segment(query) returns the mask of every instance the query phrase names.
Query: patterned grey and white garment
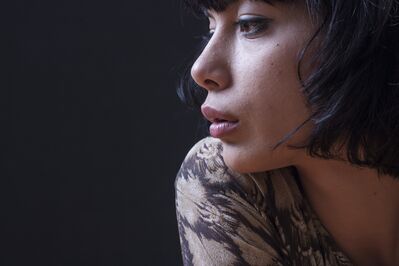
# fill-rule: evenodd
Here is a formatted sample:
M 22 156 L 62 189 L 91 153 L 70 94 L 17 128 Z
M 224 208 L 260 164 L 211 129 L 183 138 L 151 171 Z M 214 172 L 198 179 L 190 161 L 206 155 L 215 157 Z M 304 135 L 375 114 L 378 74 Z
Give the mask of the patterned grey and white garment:
M 221 155 L 222 145 L 218 139 L 209 137 L 200 141 L 190 150 L 181 167 L 175 183 L 176 189 L 176 206 L 178 225 L 184 265 L 213 265 L 217 266 L 232 265 L 312 265 L 321 266 L 352 265 L 347 257 L 337 246 L 332 238 L 317 218 L 304 196 L 294 166 L 255 174 L 240 174 L 233 171 L 226 166 Z

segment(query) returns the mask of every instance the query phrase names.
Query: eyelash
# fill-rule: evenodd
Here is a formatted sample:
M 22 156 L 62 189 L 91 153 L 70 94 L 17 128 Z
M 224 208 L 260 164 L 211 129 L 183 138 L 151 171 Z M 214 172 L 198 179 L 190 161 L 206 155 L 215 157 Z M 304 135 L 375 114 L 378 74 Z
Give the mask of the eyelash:
M 249 38 L 253 36 L 262 32 L 268 28 L 270 21 L 269 19 L 265 18 L 251 18 L 247 19 L 242 19 L 238 20 L 235 24 L 244 35 Z
M 242 33 L 243 33 L 245 37 L 250 38 L 251 38 L 267 29 L 270 23 L 270 19 L 265 18 L 261 17 L 255 17 L 257 18 L 240 19 L 234 23 L 234 25 L 239 28 L 237 29 Z M 214 29 L 203 36 L 203 40 L 205 41 L 209 41 L 212 37 L 214 32 Z M 248 27 L 253 29 L 248 29 Z M 247 29 L 244 28 L 247 27 Z

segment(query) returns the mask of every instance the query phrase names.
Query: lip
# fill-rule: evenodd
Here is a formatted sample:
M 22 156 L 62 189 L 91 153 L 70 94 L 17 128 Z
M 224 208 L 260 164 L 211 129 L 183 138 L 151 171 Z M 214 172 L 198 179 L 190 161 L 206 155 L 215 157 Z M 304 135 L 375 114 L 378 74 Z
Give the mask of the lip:
M 239 121 L 238 119 L 227 113 L 219 111 L 209 106 L 202 106 L 201 111 L 205 118 L 212 123 L 210 126 L 209 131 L 212 137 L 219 138 L 220 138 L 230 133 L 236 129 L 238 125 Z
M 201 111 L 205 118 L 212 123 L 215 122 L 225 121 L 232 122 L 238 122 L 238 119 L 227 113 L 219 111 L 209 106 L 204 106 L 204 104 L 201 108 Z

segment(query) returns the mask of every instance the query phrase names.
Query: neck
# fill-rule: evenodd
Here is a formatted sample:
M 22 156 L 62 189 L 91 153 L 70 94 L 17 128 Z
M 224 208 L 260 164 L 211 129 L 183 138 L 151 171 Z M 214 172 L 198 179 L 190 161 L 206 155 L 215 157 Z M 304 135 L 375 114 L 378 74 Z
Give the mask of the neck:
M 377 172 L 372 169 L 355 167 L 345 162 L 318 159 L 310 157 L 300 163 L 294 165 L 297 169 L 304 189 L 309 202 L 323 224 L 333 237 L 338 245 L 352 260 L 357 265 L 399 265 L 399 182 L 388 176 L 378 176 Z

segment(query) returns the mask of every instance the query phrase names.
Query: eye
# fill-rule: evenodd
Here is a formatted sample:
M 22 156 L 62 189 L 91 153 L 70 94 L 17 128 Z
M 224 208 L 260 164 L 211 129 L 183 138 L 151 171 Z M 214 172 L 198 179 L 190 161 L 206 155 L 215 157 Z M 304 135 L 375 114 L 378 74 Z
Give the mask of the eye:
M 254 16 L 243 16 L 235 23 L 238 27 L 240 32 L 244 34 L 247 37 L 251 37 L 264 31 L 267 29 L 271 21 L 270 19 L 264 17 Z

